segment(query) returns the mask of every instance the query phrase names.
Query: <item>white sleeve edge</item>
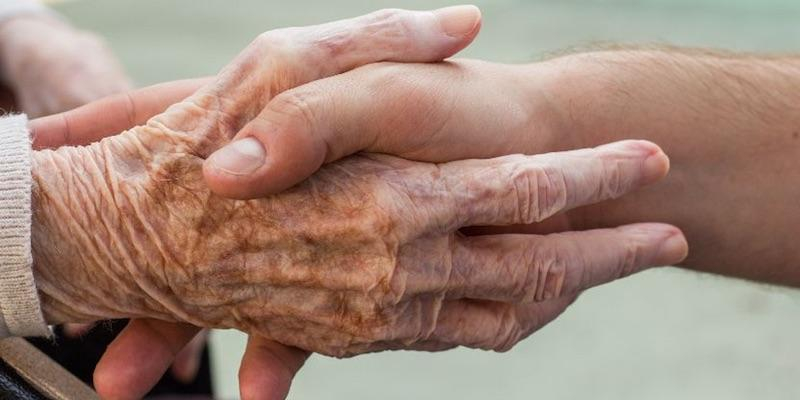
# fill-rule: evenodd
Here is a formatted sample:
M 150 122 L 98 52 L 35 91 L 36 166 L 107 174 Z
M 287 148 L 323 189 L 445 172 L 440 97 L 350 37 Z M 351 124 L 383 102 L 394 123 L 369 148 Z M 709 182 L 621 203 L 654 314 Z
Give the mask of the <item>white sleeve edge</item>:
M 31 157 L 31 139 L 27 126 L 27 117 L 23 114 L 0 117 L 0 335 L 23 336 L 50 336 L 50 331 L 44 320 L 32 270 L 31 235 L 32 212 L 31 207 L 31 188 L 32 184 Z

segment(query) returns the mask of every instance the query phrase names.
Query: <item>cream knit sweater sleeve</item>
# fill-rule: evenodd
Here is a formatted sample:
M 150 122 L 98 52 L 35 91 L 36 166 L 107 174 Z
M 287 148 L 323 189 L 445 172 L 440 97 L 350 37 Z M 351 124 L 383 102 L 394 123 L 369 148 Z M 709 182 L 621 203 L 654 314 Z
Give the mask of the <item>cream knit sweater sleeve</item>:
M 31 141 L 27 126 L 27 118 L 24 114 L 8 116 L 0 118 L 0 337 L 13 336 L 50 336 L 50 331 L 44 320 L 34 280 L 32 269 L 31 240 L 31 187 L 32 183 L 31 170 Z

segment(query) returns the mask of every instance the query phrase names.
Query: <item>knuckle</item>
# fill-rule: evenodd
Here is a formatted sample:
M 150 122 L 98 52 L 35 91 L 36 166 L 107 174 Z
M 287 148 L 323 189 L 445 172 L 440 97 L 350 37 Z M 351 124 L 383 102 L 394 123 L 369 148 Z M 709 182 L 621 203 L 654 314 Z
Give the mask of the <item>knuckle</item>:
M 625 192 L 627 187 L 623 169 L 624 166 L 622 162 L 614 160 L 604 162 L 602 178 L 600 183 L 601 193 L 606 194 L 607 195 L 602 197 L 615 198 L 621 195 Z
M 301 35 L 310 46 L 311 54 L 319 55 L 324 60 L 336 66 L 336 70 L 341 70 L 345 68 L 345 64 L 339 64 L 337 60 L 343 55 L 362 51 L 363 43 L 368 40 L 375 47 L 394 49 L 393 54 L 407 46 L 403 43 L 413 36 L 406 21 L 409 11 L 397 9 L 383 9 L 364 16 L 345 26 L 338 25 L 335 29 L 316 31 L 312 27 L 312 34 L 305 34 Z
M 365 289 L 366 294 L 372 298 L 376 307 L 381 309 L 395 307 L 407 298 L 408 286 L 408 281 L 406 276 L 404 276 L 404 269 L 400 267 L 397 246 L 394 242 L 388 239 L 385 243 L 387 249 L 386 254 L 382 257 L 385 261 L 381 262 L 376 274 L 371 280 L 370 285 Z
M 280 44 L 281 40 L 280 41 L 281 36 L 278 30 L 270 30 L 262 33 L 256 36 L 256 38 L 252 41 L 251 46 L 259 48 L 269 48 L 274 47 Z
M 526 286 L 524 297 L 525 301 L 532 302 L 539 302 L 561 296 L 567 269 L 567 263 L 566 258 L 562 250 L 555 246 L 530 246 L 532 249 L 527 251 Z
M 318 101 L 317 96 L 310 90 L 295 89 L 281 93 L 273 99 L 270 105 L 271 111 L 281 116 L 284 123 L 290 127 L 295 127 L 301 130 L 304 128 L 309 132 L 313 131 L 313 124 L 317 113 L 316 109 Z
M 531 302 L 535 300 L 538 271 L 540 268 L 540 263 L 538 260 L 540 253 L 536 246 L 530 246 L 521 251 L 519 259 L 515 264 L 507 266 L 510 271 L 508 273 L 513 283 L 510 295 L 512 299 L 518 299 L 524 303 Z
M 621 246 L 617 269 L 618 273 L 614 278 L 619 279 L 635 273 L 642 259 L 643 245 L 635 240 L 625 240 Z
M 512 169 L 510 178 L 515 201 L 516 220 L 526 224 L 539 222 L 551 216 L 564 207 L 569 190 L 562 173 L 555 169 L 546 166 L 532 165 L 525 165 L 529 163 L 519 163 Z
M 256 65 L 266 58 L 277 60 L 292 60 L 288 56 L 291 52 L 293 48 L 292 44 L 298 40 L 296 35 L 292 34 L 292 28 L 283 28 L 264 32 L 256 36 L 256 37 L 246 49 L 244 53 L 248 61 L 244 66 L 249 66 Z M 272 63 L 269 67 L 280 69 L 283 65 L 280 63 Z
M 368 25 L 374 24 L 395 23 L 399 23 L 406 18 L 404 17 L 409 13 L 408 11 L 396 8 L 387 8 L 378 10 L 366 15 L 366 20 Z
M 330 301 L 326 306 L 330 313 L 330 326 L 335 329 L 370 341 L 382 340 L 390 336 L 392 331 L 394 316 L 391 309 L 380 306 L 370 299 L 362 295 L 340 293 L 329 293 Z
M 369 15 L 375 19 L 385 20 L 394 18 L 403 12 L 403 10 L 396 8 L 385 8 L 373 12 Z
M 396 328 L 393 323 L 386 321 L 380 325 L 362 327 L 360 331 L 356 332 L 357 335 L 370 342 L 379 342 L 393 339 L 396 335 Z
M 519 342 L 522 337 L 522 328 L 518 319 L 516 309 L 512 306 L 507 306 L 498 317 L 500 322 L 498 331 L 491 349 L 497 352 L 506 352 L 510 350 Z
M 136 125 L 138 114 L 137 116 L 138 111 L 136 106 L 136 102 L 133 96 L 132 92 L 125 92 L 123 95 L 125 113 L 127 120 L 127 126 L 134 126 Z

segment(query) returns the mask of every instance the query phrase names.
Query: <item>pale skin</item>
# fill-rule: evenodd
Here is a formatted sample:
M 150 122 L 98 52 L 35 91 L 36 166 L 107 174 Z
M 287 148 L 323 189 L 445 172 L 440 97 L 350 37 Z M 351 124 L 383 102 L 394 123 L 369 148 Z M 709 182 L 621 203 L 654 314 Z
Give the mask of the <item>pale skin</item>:
M 86 147 L 66 147 L 34 153 L 34 267 L 46 317 L 51 322 L 118 317 L 150 317 L 202 326 L 238 328 L 253 334 L 248 356 L 243 362 L 243 397 L 283 396 L 289 385 L 283 370 L 267 366 L 298 368 L 304 353 L 279 346 L 270 340 L 328 354 L 343 355 L 398 348 L 441 350 L 460 345 L 504 351 L 561 313 L 581 290 L 654 266 L 674 263 L 686 256 L 687 244 L 679 230 L 666 224 L 639 224 L 603 230 L 542 235 L 501 235 L 465 237 L 457 231 L 464 226 L 526 224 L 542 221 L 565 210 L 622 195 L 663 178 L 669 162 L 657 145 L 644 141 L 629 141 L 569 152 L 426 164 L 384 155 L 354 155 L 320 170 L 309 180 L 277 195 L 258 200 L 234 201 L 213 194 L 203 180 L 203 161 L 260 114 L 276 93 L 376 61 L 434 62 L 462 48 L 477 33 L 478 13 L 461 9 L 458 23 L 446 20 L 453 12 L 419 13 L 392 11 L 314 28 L 278 31 L 260 37 L 209 85 L 140 126 Z M 136 321 L 118 340 L 130 344 L 155 333 L 159 340 L 149 343 L 147 356 L 159 363 L 169 359 L 175 346 L 196 332 L 188 326 Z M 110 367 L 122 344 L 110 349 L 111 356 L 98 367 L 144 389 L 158 367 L 138 376 L 130 367 L 148 368 L 152 363 Z M 79 143 L 93 134 L 77 135 L 67 117 L 53 118 L 65 128 L 58 137 L 33 124 L 38 143 Z M 100 379 L 97 389 L 113 399 L 136 395 Z M 128 121 L 136 121 L 140 109 L 133 97 L 124 97 Z M 249 393 L 247 381 L 281 384 Z M 248 379 L 246 370 L 260 374 Z M 464 11 L 471 15 L 464 25 Z

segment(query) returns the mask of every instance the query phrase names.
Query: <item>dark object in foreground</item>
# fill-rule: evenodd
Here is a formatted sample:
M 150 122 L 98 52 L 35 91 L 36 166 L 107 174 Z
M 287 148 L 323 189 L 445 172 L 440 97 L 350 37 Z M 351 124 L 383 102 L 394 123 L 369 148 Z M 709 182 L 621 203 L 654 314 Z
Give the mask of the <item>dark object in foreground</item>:
M 85 400 L 95 400 L 99 398 L 92 389 L 23 338 L 13 337 L 0 340 L 0 359 L 2 359 L 2 368 L 0 368 L 0 399 L 18 399 Z
M 54 331 L 56 340 L 52 341 L 40 338 L 28 339 L 33 344 L 88 385 L 92 386 L 92 376 L 96 365 L 106 348 L 111 342 L 127 324 L 127 320 L 116 320 L 101 323 L 79 338 L 69 338 L 64 335 L 61 327 L 57 327 Z M 182 395 L 191 395 L 195 399 L 199 395 L 211 398 L 212 394 L 209 353 L 207 345 L 203 350 L 200 367 L 194 381 L 187 384 L 182 383 L 175 379 L 169 369 L 167 372 L 147 396 L 170 396 L 177 399 Z
M 10 400 L 14 399 L 21 400 L 47 400 L 39 392 L 26 381 L 11 367 L 4 361 L 0 360 L 0 400 Z

